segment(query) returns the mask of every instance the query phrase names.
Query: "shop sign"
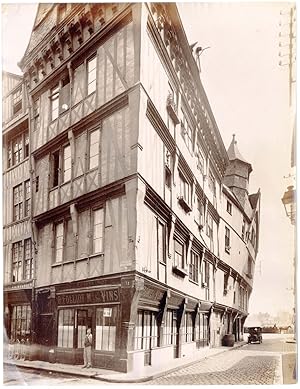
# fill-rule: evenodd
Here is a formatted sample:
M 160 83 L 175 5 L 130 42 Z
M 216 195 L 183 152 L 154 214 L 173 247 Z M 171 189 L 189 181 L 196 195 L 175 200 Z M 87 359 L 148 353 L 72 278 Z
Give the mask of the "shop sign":
M 112 308 L 104 308 L 103 312 L 103 316 L 106 317 L 111 317 L 112 315 Z
M 57 305 L 77 305 L 86 304 L 109 303 L 120 302 L 119 289 L 111 289 L 109 290 L 100 290 L 88 292 L 77 293 L 57 295 Z

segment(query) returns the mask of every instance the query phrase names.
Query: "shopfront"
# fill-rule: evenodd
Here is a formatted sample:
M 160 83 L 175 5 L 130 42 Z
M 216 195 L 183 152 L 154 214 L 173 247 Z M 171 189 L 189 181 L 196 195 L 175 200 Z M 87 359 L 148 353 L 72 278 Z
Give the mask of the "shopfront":
M 56 362 L 78 364 L 83 364 L 83 356 L 84 340 L 87 329 L 91 328 L 93 336 L 92 355 L 92 365 L 104 368 L 113 368 L 115 364 L 115 359 L 120 357 L 116 355 L 117 343 L 117 338 L 120 327 L 120 293 L 118 288 L 113 288 L 109 289 L 100 289 L 78 292 L 61 293 L 56 295 L 57 313 L 56 359 Z

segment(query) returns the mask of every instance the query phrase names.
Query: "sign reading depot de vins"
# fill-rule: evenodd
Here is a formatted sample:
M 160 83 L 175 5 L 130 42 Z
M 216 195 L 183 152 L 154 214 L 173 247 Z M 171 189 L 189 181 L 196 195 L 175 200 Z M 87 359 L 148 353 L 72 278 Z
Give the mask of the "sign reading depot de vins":
M 105 303 L 114 303 L 120 301 L 119 293 L 119 289 L 110 289 L 108 290 L 97 290 L 86 292 L 77 293 L 63 294 L 56 296 L 58 305 L 73 305 Z

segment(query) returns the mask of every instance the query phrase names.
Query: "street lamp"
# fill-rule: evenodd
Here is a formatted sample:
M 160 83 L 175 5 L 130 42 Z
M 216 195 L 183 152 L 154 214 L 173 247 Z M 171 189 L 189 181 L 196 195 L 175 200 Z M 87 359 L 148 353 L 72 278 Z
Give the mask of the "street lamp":
M 287 187 L 287 191 L 285 191 L 285 192 L 282 199 L 281 198 L 283 205 L 284 203 L 285 210 L 288 217 L 291 221 L 291 225 L 295 225 L 296 210 L 296 201 L 295 192 L 296 192 L 293 186 L 294 185 L 291 185 Z

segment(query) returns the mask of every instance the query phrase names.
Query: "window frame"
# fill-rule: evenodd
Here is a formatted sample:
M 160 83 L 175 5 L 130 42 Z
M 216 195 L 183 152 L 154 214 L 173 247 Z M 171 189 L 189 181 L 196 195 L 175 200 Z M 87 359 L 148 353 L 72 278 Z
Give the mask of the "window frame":
M 101 136 L 101 132 L 99 126 L 98 128 L 91 130 L 88 133 L 88 171 L 91 171 L 95 169 L 99 169 L 100 165 L 100 154 Z M 97 151 L 97 153 L 92 155 L 91 154 L 91 146 L 96 145 L 94 144 L 98 144 Z M 91 143 L 92 135 L 92 134 L 97 133 L 97 142 Z M 97 157 L 97 163 L 95 166 L 91 166 L 91 161 L 93 157 Z
M 159 327 L 157 319 L 157 312 L 142 309 L 138 309 L 134 335 L 134 350 L 144 350 L 146 351 L 155 348 L 159 347 L 160 343 L 160 334 Z M 150 326 L 145 326 L 146 316 L 150 317 Z M 150 330 L 147 333 L 147 327 Z
M 175 236 L 174 239 L 174 266 L 180 269 L 185 270 L 186 258 L 186 246 L 185 242 Z M 182 247 L 182 253 L 180 263 L 178 262 L 176 254 L 180 255 L 179 251 L 176 251 L 176 243 Z
M 96 92 L 97 88 L 97 66 L 98 64 L 97 53 L 93 53 L 86 61 L 86 96 L 89 96 L 95 92 Z M 90 70 L 89 69 L 89 64 L 93 62 L 95 59 L 95 67 Z M 94 78 L 90 80 L 90 75 L 94 70 L 95 72 L 95 78 Z M 90 91 L 90 85 L 94 85 L 94 86 Z
M 51 174 L 50 175 L 50 182 L 49 189 L 50 191 L 59 187 L 66 183 L 72 181 L 73 168 L 72 159 L 72 148 L 70 143 L 66 142 L 56 149 L 51 152 L 50 157 L 50 166 L 51 164 L 50 170 Z M 69 161 L 70 159 L 70 166 L 68 170 L 71 177 L 65 180 L 65 151 L 68 147 L 70 151 Z
M 200 259 L 200 255 L 193 250 L 191 250 L 190 254 L 189 273 L 189 280 L 195 283 L 199 284 L 199 271 Z
M 102 352 L 115 353 L 117 344 L 116 345 L 117 339 L 117 332 L 119 316 L 119 311 L 118 306 L 106 305 L 107 306 L 96 307 L 95 312 L 95 349 Z M 103 328 L 101 330 L 102 334 L 101 339 L 101 348 L 96 348 L 98 347 L 97 340 L 98 342 L 97 335 L 98 337 L 97 327 Z M 97 315 L 97 311 L 102 311 L 102 325 L 97 325 L 97 321 L 98 317 Z M 104 316 L 104 309 L 111 309 L 111 316 Z M 104 327 L 109 327 L 108 336 L 104 336 Z M 105 348 L 103 341 L 105 337 L 108 347 Z M 114 325 L 111 325 L 111 321 L 113 321 Z M 111 344 L 110 342 L 113 338 L 113 342 Z M 114 327 L 114 331 L 110 330 Z M 108 320 L 107 326 L 105 325 Z M 109 319 L 107 320 L 105 319 L 109 317 Z
M 24 239 L 24 268 L 23 272 L 24 276 L 23 275 L 24 280 L 31 280 L 33 277 L 33 257 L 32 242 L 31 238 L 26 238 L 28 239 Z M 29 256 L 27 256 L 27 246 L 26 248 L 27 243 L 28 243 L 30 247 L 28 248 L 29 250 Z M 27 271 L 28 267 L 27 265 L 29 262 L 29 272 Z M 29 278 L 28 276 L 29 273 Z
M 227 199 L 227 204 L 226 209 L 229 214 L 232 215 L 232 203 L 228 200 Z
M 54 87 L 50 88 L 50 97 L 49 95 L 50 103 L 50 122 L 52 122 L 58 119 L 59 115 L 59 103 L 60 87 L 60 83 L 56 83 Z M 54 105 L 55 102 L 55 108 L 53 107 Z M 56 105 L 57 102 L 57 107 Z M 55 116 L 54 114 L 55 111 Z
M 93 208 L 91 209 L 91 213 L 90 215 L 92 232 L 91 237 L 91 250 L 90 254 L 93 255 L 100 255 L 104 254 L 104 241 L 105 221 L 105 212 L 104 207 L 96 207 L 98 208 Z M 101 211 L 102 218 L 102 222 L 100 223 L 95 224 L 95 215 L 97 211 Z M 98 225 L 102 225 L 102 236 L 100 237 L 96 237 L 95 239 L 95 234 L 96 228 L 94 228 Z M 101 250 L 99 251 L 95 251 L 94 248 L 94 241 L 98 239 L 101 239 Z
M 225 251 L 226 253 L 230 253 L 230 230 L 226 225 L 225 227 Z
M 22 112 L 23 106 L 23 88 L 21 84 L 12 94 L 12 106 L 13 116 L 15 116 Z
M 190 183 L 185 176 L 180 170 L 179 172 L 179 186 L 180 198 L 182 198 L 190 207 L 191 205 L 191 201 L 192 195 L 191 191 L 192 191 L 191 185 Z

